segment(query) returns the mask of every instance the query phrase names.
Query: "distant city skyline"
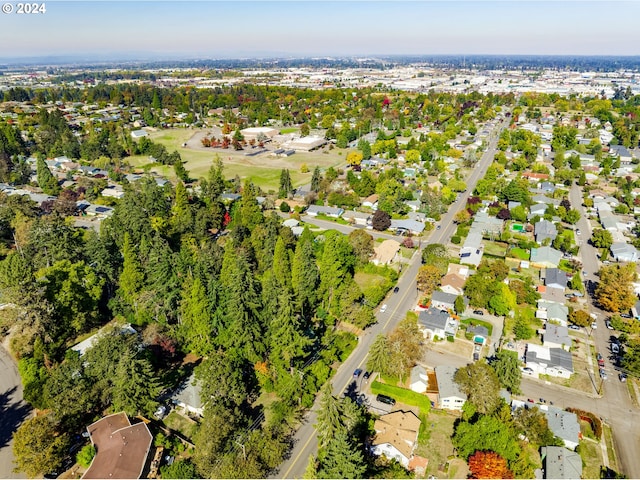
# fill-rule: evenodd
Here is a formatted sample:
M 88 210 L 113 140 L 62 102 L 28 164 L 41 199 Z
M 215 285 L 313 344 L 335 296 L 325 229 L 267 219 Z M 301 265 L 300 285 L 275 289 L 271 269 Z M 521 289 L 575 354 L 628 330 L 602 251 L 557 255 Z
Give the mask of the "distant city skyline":
M 47 13 L 26 15 L 0 14 L 0 58 L 87 55 L 144 59 L 221 58 L 291 56 L 479 54 L 508 55 L 640 55 L 640 31 L 636 24 L 640 14 L 640 2 L 632 1 L 466 1 L 366 1 L 344 2 L 316 1 L 126 1 L 53 1 L 46 2 Z

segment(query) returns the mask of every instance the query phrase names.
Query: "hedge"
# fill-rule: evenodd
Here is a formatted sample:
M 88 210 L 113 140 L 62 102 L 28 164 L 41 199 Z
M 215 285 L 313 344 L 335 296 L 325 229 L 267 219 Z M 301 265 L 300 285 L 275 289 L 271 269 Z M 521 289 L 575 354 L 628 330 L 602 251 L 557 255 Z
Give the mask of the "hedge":
M 418 393 L 408 389 L 381 383 L 375 380 L 371 385 L 371 390 L 373 394 L 383 394 L 391 397 L 402 403 L 413 406 L 419 407 L 422 413 L 426 413 L 430 411 L 431 405 L 431 401 L 426 395 Z
M 603 432 L 603 428 L 601 419 L 596 415 L 591 412 L 569 407 L 566 410 L 577 415 L 579 419 L 589 422 L 596 437 L 600 440 Z

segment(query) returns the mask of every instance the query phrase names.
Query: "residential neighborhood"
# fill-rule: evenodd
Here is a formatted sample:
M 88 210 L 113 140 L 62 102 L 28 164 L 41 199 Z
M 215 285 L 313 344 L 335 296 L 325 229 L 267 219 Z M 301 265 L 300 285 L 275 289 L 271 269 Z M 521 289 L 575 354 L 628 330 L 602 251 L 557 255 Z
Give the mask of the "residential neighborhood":
M 18 393 L 0 454 L 28 477 L 98 478 L 488 478 L 487 465 L 495 465 L 500 478 L 603 478 L 638 475 L 640 372 L 640 283 L 637 264 L 640 246 L 640 163 L 636 72 L 450 68 L 439 64 L 399 63 L 388 68 L 230 68 L 225 70 L 159 69 L 120 71 L 9 69 L 0 76 L 0 329 L 7 358 L 7 392 Z

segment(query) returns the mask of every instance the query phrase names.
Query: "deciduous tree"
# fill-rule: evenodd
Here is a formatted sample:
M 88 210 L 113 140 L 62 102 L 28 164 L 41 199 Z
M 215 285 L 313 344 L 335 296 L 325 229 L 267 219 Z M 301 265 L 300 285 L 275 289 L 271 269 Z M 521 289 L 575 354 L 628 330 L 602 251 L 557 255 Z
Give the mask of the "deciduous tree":
M 478 479 L 513 479 L 514 477 L 513 473 L 508 468 L 506 460 L 496 453 L 491 451 L 476 451 L 476 453 L 469 457 L 468 461 L 469 469 L 471 473 L 471 478 Z

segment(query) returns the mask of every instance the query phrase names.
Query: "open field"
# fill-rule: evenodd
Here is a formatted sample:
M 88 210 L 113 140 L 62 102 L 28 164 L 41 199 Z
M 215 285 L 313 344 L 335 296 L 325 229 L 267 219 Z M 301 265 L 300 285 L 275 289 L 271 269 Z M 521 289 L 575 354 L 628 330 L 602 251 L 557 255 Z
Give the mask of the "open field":
M 193 178 L 205 177 L 217 154 L 223 162 L 227 179 L 237 176 L 243 179 L 248 179 L 265 190 L 278 190 L 281 169 L 289 169 L 292 181 L 295 186 L 305 185 L 311 181 L 313 169 L 318 166 L 323 170 L 331 166 L 337 167 L 345 164 L 346 152 L 335 150 L 322 149 L 310 152 L 299 152 L 289 157 L 271 157 L 267 154 L 262 154 L 251 157 L 243 155 L 249 150 L 236 152 L 232 149 L 215 149 L 202 147 L 199 140 L 207 134 L 210 130 L 184 129 L 170 129 L 151 132 L 149 137 L 152 141 L 164 145 L 169 152 L 178 151 L 185 162 L 185 166 Z M 143 167 L 151 162 L 146 156 L 135 156 L 128 159 L 129 163 L 135 167 Z M 170 178 L 175 178 L 172 168 L 159 165 L 150 168 Z M 309 171 L 305 174 L 300 171 L 303 164 L 307 165 Z M 274 149 L 275 145 L 268 148 Z

